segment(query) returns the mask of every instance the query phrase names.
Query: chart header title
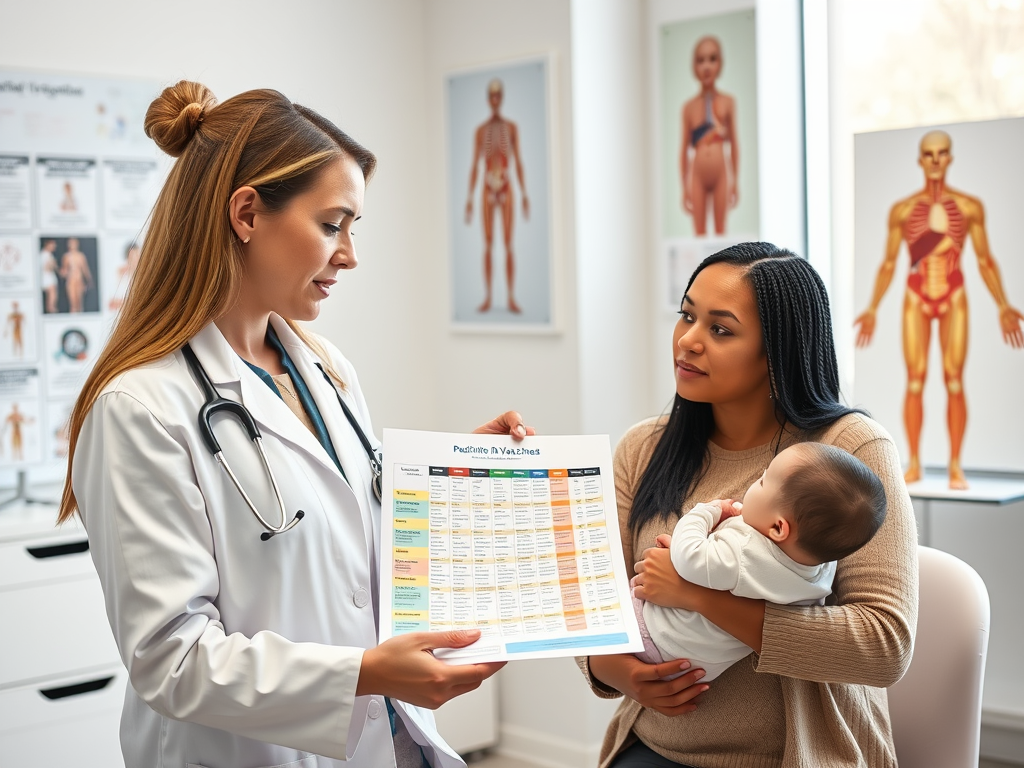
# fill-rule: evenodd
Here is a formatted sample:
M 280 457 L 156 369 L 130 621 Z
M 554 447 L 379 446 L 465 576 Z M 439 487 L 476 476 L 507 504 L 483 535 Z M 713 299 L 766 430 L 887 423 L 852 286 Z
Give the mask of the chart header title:
M 541 456 L 541 451 L 539 448 L 533 449 L 520 446 L 509 447 L 493 446 L 489 447 L 483 446 L 475 446 L 471 445 L 465 446 L 453 445 L 453 453 L 477 455 L 508 456 Z

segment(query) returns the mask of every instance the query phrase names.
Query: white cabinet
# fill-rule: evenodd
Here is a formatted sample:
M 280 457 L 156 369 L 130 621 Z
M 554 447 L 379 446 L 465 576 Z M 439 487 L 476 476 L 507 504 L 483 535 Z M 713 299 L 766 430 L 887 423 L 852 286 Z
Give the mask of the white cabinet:
M 56 507 L 44 505 L 14 505 L 0 511 L 0 690 L 0 767 L 5 768 L 116 768 L 123 765 L 119 743 L 119 724 L 127 677 L 108 626 L 100 586 L 89 554 L 86 533 L 76 521 L 55 529 Z M 464 755 L 497 744 L 497 682 L 492 676 L 479 689 L 445 704 L 436 714 L 439 730 L 453 748 Z
M 127 676 L 119 658 L 106 619 L 101 591 L 91 560 L 85 531 L 75 523 L 55 529 L 56 508 L 49 505 L 14 505 L 0 511 L 0 635 L 0 766 L 44 768 L 111 768 L 122 765 L 118 729 Z

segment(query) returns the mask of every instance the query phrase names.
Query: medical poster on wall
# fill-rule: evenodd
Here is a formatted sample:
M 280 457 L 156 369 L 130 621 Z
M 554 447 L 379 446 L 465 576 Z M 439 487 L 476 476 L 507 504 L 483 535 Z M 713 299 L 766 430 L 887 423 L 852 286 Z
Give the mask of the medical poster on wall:
M 27 229 L 31 227 L 30 158 L 26 155 L 0 155 L 0 228 Z
M 33 279 L 34 259 L 31 237 L 26 235 L 11 234 L 9 235 L 0 235 L 0 293 L 23 293 L 32 292 L 34 285 Z
M 759 221 L 755 11 L 751 9 L 665 24 L 659 30 L 658 96 L 656 122 L 659 132 L 657 170 L 659 197 L 659 234 L 662 268 L 659 278 L 668 306 L 677 309 L 691 273 L 704 258 L 732 244 L 758 239 Z
M 543 57 L 453 74 L 447 76 L 447 141 L 449 205 L 448 213 L 452 276 L 451 319 L 455 328 L 481 330 L 553 330 L 550 193 L 548 60 Z
M 55 73 L 0 69 L 0 280 L 0 459 L 4 468 L 27 469 L 58 466 L 67 455 L 67 419 L 80 387 L 103 347 L 141 254 L 146 223 L 168 165 L 143 130 L 144 113 L 161 88 L 160 83 Z
M 1020 257 L 1018 225 L 1024 194 L 1018 182 L 1024 173 L 1024 160 L 1017 151 L 1024 137 L 1024 120 L 1019 118 L 859 134 L 855 138 L 855 264 L 856 340 L 854 403 L 867 408 L 893 435 L 900 446 L 908 482 L 917 481 L 925 467 L 940 468 L 949 475 L 950 488 L 966 488 L 965 469 L 1024 471 L 1024 410 L 1020 406 L 1020 384 L 1024 377 L 1024 260 Z

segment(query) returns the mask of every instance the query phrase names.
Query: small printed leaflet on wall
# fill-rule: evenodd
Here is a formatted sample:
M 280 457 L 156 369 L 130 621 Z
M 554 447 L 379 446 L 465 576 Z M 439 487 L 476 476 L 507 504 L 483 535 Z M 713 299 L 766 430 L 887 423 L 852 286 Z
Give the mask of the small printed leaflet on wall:
M 534 58 L 501 65 L 450 74 L 446 83 L 448 214 L 451 270 L 451 317 L 454 328 L 479 330 L 553 330 L 551 225 L 550 221 L 549 64 L 547 58 Z
M 688 280 L 696 266 L 706 257 L 732 244 L 758 239 L 759 222 L 755 13 L 752 9 L 665 24 L 660 28 L 657 113 L 655 118 L 659 133 L 657 166 L 660 255 L 663 266 L 658 285 L 664 286 L 667 305 L 677 310 Z
M 67 422 L 75 397 L 104 343 L 125 295 L 141 250 L 145 224 L 165 173 L 153 143 L 143 135 L 145 109 L 161 88 L 157 83 L 16 70 L 0 70 L 0 365 L 0 461 L 4 467 L 20 470 L 61 465 L 67 454 Z
M 1024 120 L 1020 118 L 858 134 L 855 138 L 855 287 L 857 343 L 854 402 L 865 407 L 895 436 L 901 436 L 908 484 L 922 479 L 925 466 L 945 468 L 951 489 L 967 489 L 965 470 L 1024 471 L 1024 411 L 1020 407 L 1020 383 L 1024 378 L 1024 263 L 1019 256 L 1017 225 L 1024 202 L 1024 162 L 1018 150 L 1024 137 Z

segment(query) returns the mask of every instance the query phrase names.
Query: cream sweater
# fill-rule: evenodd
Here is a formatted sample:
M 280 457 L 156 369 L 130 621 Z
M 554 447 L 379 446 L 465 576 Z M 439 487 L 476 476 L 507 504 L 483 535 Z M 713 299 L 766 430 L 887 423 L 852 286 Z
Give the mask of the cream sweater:
M 886 490 L 888 506 L 886 521 L 868 545 L 838 563 L 831 596 L 824 606 L 797 607 L 767 604 L 760 656 L 753 654 L 730 667 L 702 694 L 697 711 L 670 719 L 626 697 L 608 727 L 601 753 L 601 768 L 637 739 L 671 760 L 701 768 L 823 768 L 857 766 L 876 768 L 896 766 L 885 688 L 898 680 L 909 665 L 917 619 L 918 582 L 915 523 L 896 448 L 882 426 L 855 413 L 816 434 L 787 435 L 781 446 L 810 439 L 840 447 L 857 457 L 878 474 Z M 633 495 L 661 432 L 663 420 L 649 420 L 634 427 L 622 438 L 615 455 L 615 482 L 623 550 L 628 574 L 644 549 L 654 546 L 657 535 L 671 532 L 679 517 L 647 524 L 635 538 L 627 525 Z M 769 463 L 774 445 L 736 452 L 726 451 L 711 443 L 708 471 L 681 506 L 680 513 L 703 499 L 738 498 Z M 606 698 L 621 696 L 590 677 L 587 658 L 577 660 L 596 694 Z

